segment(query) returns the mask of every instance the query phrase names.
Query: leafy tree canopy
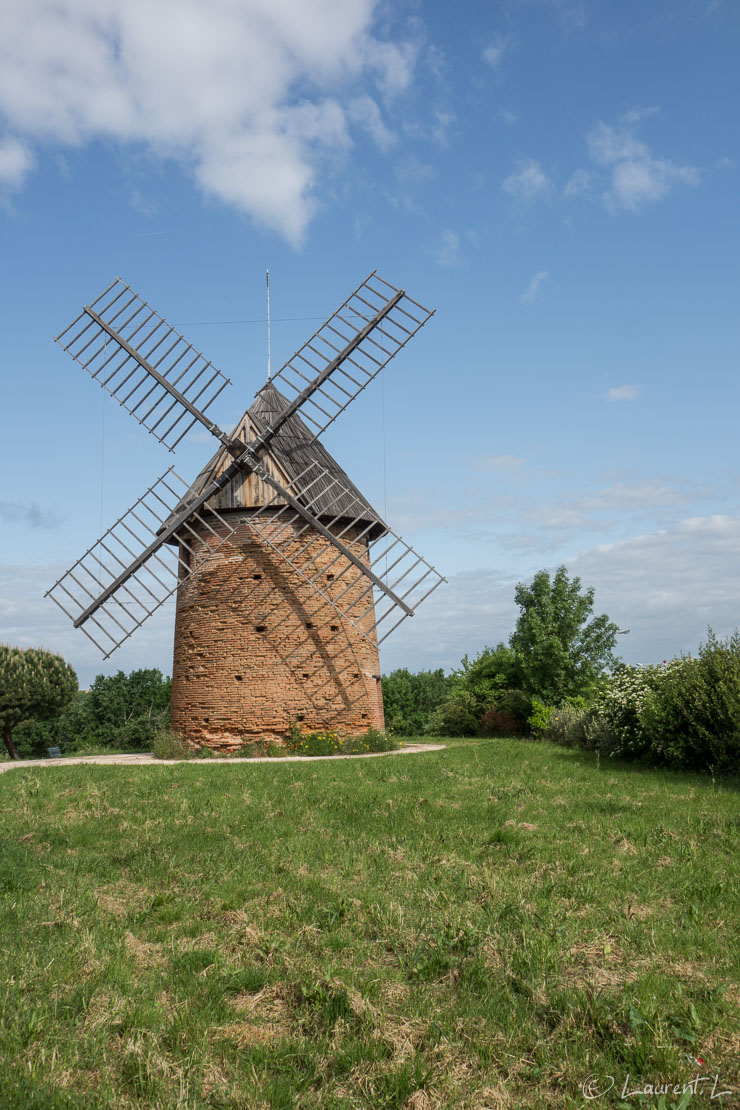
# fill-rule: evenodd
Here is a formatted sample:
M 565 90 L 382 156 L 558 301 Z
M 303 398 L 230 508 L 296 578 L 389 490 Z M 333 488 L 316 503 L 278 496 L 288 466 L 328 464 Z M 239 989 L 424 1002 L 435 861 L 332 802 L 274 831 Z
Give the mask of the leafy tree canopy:
M 412 736 L 421 734 L 424 730 L 431 712 L 449 696 L 450 678 L 445 676 L 442 667 L 436 670 L 411 673 L 407 668 L 400 668 L 383 677 L 382 688 L 386 726 L 400 736 Z
M 50 745 L 59 745 L 63 751 L 84 750 L 89 747 L 112 747 L 129 750 L 150 748 L 157 729 L 168 724 L 172 681 L 164 677 L 157 668 L 132 671 L 129 675 L 121 671 L 111 676 L 97 675 L 89 691 L 79 692 L 70 704 L 56 718 L 27 720 L 20 724 L 15 734 L 15 743 L 21 757 L 41 755 Z
M 19 758 L 12 737 L 13 729 L 22 721 L 29 718 L 50 717 L 60 712 L 73 698 L 78 688 L 77 677 L 72 667 L 59 656 L 42 649 L 24 649 L 0 644 L 0 725 L 6 747 L 11 758 Z
M 491 705 L 501 691 L 517 687 L 519 683 L 519 668 L 518 659 L 514 650 L 502 643 L 493 648 L 486 646 L 472 662 L 466 654 L 461 661 L 460 668 L 453 672 L 452 680 L 453 694 L 464 692 L 471 695 L 475 701 L 477 711 L 481 713 Z
M 604 613 L 593 618 L 594 588 L 582 590 L 580 577 L 569 578 L 566 568 L 562 565 L 552 577 L 545 571 L 538 572 L 530 584 L 518 583 L 514 597 L 521 611 L 514 633 L 510 636 L 510 646 L 517 656 L 521 688 L 550 705 L 557 705 L 566 698 L 587 694 L 604 670 L 617 662 L 613 653 L 618 628 Z

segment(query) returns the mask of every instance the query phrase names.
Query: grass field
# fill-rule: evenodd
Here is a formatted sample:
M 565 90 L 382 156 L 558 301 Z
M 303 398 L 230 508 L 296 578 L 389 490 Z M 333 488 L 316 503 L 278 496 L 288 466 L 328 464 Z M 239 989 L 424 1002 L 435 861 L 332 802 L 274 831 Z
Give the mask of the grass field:
M 0 1106 L 20 1110 L 72 1108 L 430 1108 L 740 1106 L 739 795 L 735 784 L 595 762 L 593 757 L 539 743 L 486 740 L 452 744 L 443 752 L 328 763 L 28 768 L 0 775 Z M 696 1087 L 665 1098 L 635 1093 L 659 1081 Z

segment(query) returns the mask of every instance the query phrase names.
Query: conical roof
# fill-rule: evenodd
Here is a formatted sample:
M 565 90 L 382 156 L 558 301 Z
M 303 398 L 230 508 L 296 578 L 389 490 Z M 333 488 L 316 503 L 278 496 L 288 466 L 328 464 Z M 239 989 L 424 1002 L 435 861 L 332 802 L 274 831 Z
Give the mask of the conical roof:
M 324 521 L 339 517 L 349 519 L 359 518 L 365 523 L 376 522 L 368 534 L 370 540 L 380 537 L 386 530 L 379 516 L 335 460 L 297 415 L 292 415 L 271 441 L 263 462 L 265 469 L 286 487 L 314 463 L 327 473 L 311 487 L 312 512 Z M 223 512 L 255 509 L 269 502 L 282 505 L 281 499 L 275 500 L 275 491 L 253 474 L 240 474 L 203 507 Z M 266 430 L 288 406 L 289 402 L 270 381 L 257 394 L 253 403 L 236 426 L 233 435 L 247 443 Z M 225 447 L 220 447 L 200 473 L 191 487 L 188 497 L 201 492 L 230 465 L 233 459 Z M 336 489 L 330 490 L 331 479 L 338 480 L 348 493 L 337 498 Z

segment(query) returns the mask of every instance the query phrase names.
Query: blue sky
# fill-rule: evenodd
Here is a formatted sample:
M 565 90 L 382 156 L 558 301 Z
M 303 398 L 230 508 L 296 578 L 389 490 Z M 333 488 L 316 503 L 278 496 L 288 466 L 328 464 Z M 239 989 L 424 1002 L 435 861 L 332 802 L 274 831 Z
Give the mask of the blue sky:
M 77 669 L 84 685 L 97 673 L 151 665 L 170 672 L 173 609 L 164 609 L 106 663 L 42 594 L 169 464 L 192 478 L 212 451 L 199 435 L 183 443 L 173 459 L 51 341 L 118 274 L 206 354 L 234 383 L 211 414 L 222 424 L 235 423 L 266 376 L 264 269 L 271 271 L 273 366 L 279 366 L 373 268 L 437 314 L 325 438 L 328 447 L 388 521 L 450 579 L 384 646 L 382 667 L 448 667 L 509 635 L 515 621 L 514 584 L 561 562 L 596 590 L 596 606 L 630 631 L 618 644 L 626 661 L 650 663 L 697 647 L 709 624 L 722 636 L 740 624 L 740 515 L 736 431 L 738 408 L 738 136 L 740 8 L 729 0 L 521 0 L 466 4 L 305 0 L 6 0 L 0 13 L 0 276 L 2 421 L 0 511 L 0 641 L 59 650 Z

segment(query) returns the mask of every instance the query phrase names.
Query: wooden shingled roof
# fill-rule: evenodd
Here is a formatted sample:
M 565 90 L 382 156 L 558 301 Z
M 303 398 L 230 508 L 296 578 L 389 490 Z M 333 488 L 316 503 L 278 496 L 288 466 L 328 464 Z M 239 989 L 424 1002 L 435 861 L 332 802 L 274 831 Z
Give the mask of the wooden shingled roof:
M 312 511 L 324 522 L 338 517 L 348 520 L 358 518 L 364 522 L 375 521 L 377 525 L 367 534 L 370 541 L 379 538 L 387 531 L 382 520 L 334 459 L 297 415 L 292 415 L 271 442 L 263 461 L 264 468 L 286 487 L 314 463 L 326 471 L 326 478 L 316 482 L 311 491 Z M 206 501 L 204 508 L 212 508 L 220 513 L 258 508 L 269 502 L 279 505 L 285 503 L 280 499 L 274 502 L 275 492 L 254 474 L 239 474 L 217 496 Z M 289 403 L 271 382 L 267 382 L 237 425 L 233 434 L 248 443 L 269 427 Z M 188 496 L 199 493 L 234 461 L 225 447 L 221 447 L 205 466 L 192 485 Z M 337 497 L 336 488 L 329 494 L 330 479 L 337 479 L 349 494 Z M 182 501 L 173 512 L 182 508 Z

